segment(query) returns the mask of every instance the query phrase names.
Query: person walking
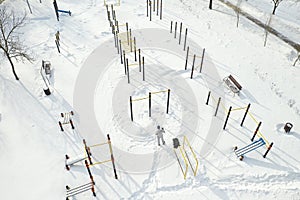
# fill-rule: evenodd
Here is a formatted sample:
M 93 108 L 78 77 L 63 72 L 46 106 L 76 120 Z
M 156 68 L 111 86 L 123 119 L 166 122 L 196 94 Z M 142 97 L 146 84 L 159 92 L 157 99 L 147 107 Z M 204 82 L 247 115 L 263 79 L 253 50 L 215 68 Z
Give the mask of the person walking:
M 158 146 L 160 146 L 160 139 L 162 141 L 163 145 L 165 145 L 165 141 L 164 140 L 163 135 L 165 132 L 163 127 L 161 130 L 160 126 L 157 126 L 157 130 L 158 129 L 156 133 L 158 141 Z

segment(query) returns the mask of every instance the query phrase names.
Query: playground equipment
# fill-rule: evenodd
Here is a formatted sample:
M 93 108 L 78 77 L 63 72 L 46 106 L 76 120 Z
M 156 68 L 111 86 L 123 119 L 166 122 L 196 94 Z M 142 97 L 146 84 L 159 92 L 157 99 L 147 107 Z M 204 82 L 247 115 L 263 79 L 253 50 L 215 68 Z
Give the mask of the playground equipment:
M 186 179 L 188 168 L 188 166 L 190 166 L 193 172 L 193 175 L 196 176 L 198 168 L 198 160 L 186 136 L 184 136 L 182 144 L 182 148 L 178 139 L 179 138 L 174 138 L 173 141 L 174 152 L 179 165 L 181 170 L 184 177 L 184 179 Z M 186 147 L 188 147 L 195 161 L 195 167 L 192 166 L 191 160 L 186 150 Z M 178 155 L 181 155 L 182 159 L 180 159 L 179 158 L 180 156 Z M 182 165 L 182 160 L 183 162 L 183 164 Z M 178 152 L 178 153 L 176 152 L 177 150 Z
M 162 1 L 164 0 L 156 0 L 157 1 L 155 4 L 155 0 L 147 0 L 146 2 L 147 12 L 147 17 L 149 16 L 150 21 L 152 21 L 152 11 L 155 15 L 155 11 L 156 11 L 156 15 L 158 16 L 160 11 L 160 20 L 162 20 Z M 153 7 L 153 11 L 152 10 Z
M 69 10 L 70 11 L 60 10 L 59 11 L 58 6 L 56 0 L 54 0 L 53 3 L 56 15 L 57 19 L 58 22 L 59 20 L 59 12 L 64 13 L 70 14 L 68 15 L 71 16 L 71 11 Z
M 89 167 L 87 160 L 85 160 L 85 165 L 88 172 L 90 178 L 90 182 L 71 189 L 67 184 L 66 187 L 66 200 L 69 200 L 69 197 L 72 197 L 82 193 L 86 191 L 91 190 L 93 194 L 94 197 L 96 197 L 95 189 L 94 188 L 95 183 Z
M 167 107 L 166 112 L 168 115 L 169 109 L 170 93 L 171 90 L 169 89 L 165 90 L 164 90 L 156 92 L 149 92 L 149 93 L 148 97 L 145 97 L 136 99 L 132 99 L 132 97 L 131 95 L 129 101 L 130 105 L 130 109 L 131 121 L 133 121 L 133 109 L 132 102 L 137 101 L 146 100 L 144 99 L 149 99 L 149 117 L 151 117 L 151 106 L 152 108 L 151 99 L 153 94 L 157 94 L 166 92 L 168 93 L 167 96 Z
M 257 149 L 262 146 L 266 144 L 264 140 L 262 139 L 264 138 L 259 138 L 258 140 L 242 148 L 238 149 L 237 145 L 235 148 L 234 148 L 236 156 L 240 158 L 241 162 L 243 159 L 245 154 L 246 154 L 252 151 Z
M 119 179 L 118 178 L 116 171 L 115 162 L 114 158 L 113 153 L 111 142 L 109 134 L 107 134 L 107 137 L 108 141 L 103 143 L 92 145 L 91 146 L 87 146 L 87 144 L 85 140 L 83 140 L 83 141 L 85 148 L 85 157 L 87 157 L 88 158 L 90 163 L 89 165 L 92 166 L 100 164 L 103 164 L 108 162 L 112 162 L 113 169 L 115 177 L 115 179 Z M 98 147 L 107 144 L 109 146 L 110 154 L 110 159 L 108 160 L 97 162 L 92 162 L 91 156 L 92 156 L 91 152 L 91 148 Z
M 74 115 L 73 111 L 71 111 L 67 113 L 61 113 L 61 117 L 63 118 L 63 122 L 59 121 L 59 125 L 61 129 L 61 131 L 64 131 L 63 126 L 63 125 L 68 124 L 70 124 L 72 129 L 75 129 L 73 122 L 71 118 L 72 115 Z

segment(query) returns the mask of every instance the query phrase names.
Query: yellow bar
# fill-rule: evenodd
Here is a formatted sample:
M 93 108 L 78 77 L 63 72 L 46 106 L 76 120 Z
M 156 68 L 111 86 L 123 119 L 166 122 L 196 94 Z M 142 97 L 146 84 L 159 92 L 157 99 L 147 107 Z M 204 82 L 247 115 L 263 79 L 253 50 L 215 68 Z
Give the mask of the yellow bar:
M 267 146 L 267 148 L 270 144 L 269 143 L 260 131 L 258 131 L 258 136 L 262 138 L 263 138 L 263 139 L 265 142 Z
M 108 162 L 112 161 L 111 160 L 110 158 L 110 160 L 102 161 L 103 162 L 98 162 L 94 163 L 91 165 L 89 166 L 93 166 L 98 164 L 102 164 Z
M 258 122 L 252 114 L 253 113 L 249 112 L 248 113 L 252 119 L 253 119 L 256 124 L 258 124 Z
M 187 162 L 184 154 L 181 147 L 179 147 L 181 153 L 184 160 L 184 161 L 186 168 L 184 174 L 183 172 L 184 178 L 185 180 L 186 178 L 188 167 L 188 163 Z
M 138 101 L 150 98 L 148 97 L 143 97 L 145 98 L 141 98 L 132 100 L 132 103 L 134 101 Z
M 101 146 L 107 144 L 107 142 L 98 144 L 96 144 L 88 147 L 92 147 Z
M 195 56 L 198 58 L 202 58 L 202 56 Z M 189 54 L 189 56 L 193 57 L 194 55 Z
M 195 177 L 198 169 L 198 164 L 199 166 L 198 161 L 198 160 L 195 153 L 192 148 L 186 136 L 184 136 L 183 149 L 184 147 L 185 140 L 190 149 L 196 162 L 196 167 L 194 171 L 192 167 L 192 169 Z
M 230 110 L 233 111 L 245 109 L 248 107 L 240 107 L 242 108 L 237 108 Z
M 137 64 L 130 64 L 127 66 L 135 66 L 139 64 Z
M 211 94 L 212 99 L 216 102 L 216 100 Z
M 156 94 L 166 92 L 168 92 L 168 90 L 162 90 L 164 91 L 152 92 L 150 93 L 152 94 Z

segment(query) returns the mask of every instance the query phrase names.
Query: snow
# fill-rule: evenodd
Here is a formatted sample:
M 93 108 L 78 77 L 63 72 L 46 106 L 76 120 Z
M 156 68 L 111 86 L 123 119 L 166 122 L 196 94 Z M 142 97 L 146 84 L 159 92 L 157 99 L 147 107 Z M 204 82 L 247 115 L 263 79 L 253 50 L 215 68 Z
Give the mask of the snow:
M 0 73 L 0 177 L 1 199 L 65 199 L 65 186 L 76 187 L 90 181 L 84 162 L 75 163 L 68 172 L 65 168 L 65 154 L 69 155 L 71 160 L 85 156 L 82 138 L 86 139 L 88 146 L 105 143 L 109 134 L 111 139 L 118 177 L 114 179 L 111 161 L 90 166 L 95 182 L 96 198 L 88 191 L 77 196 L 76 199 L 300 199 L 300 160 L 299 149 L 300 131 L 298 125 L 300 121 L 299 62 L 293 67 L 298 51 L 269 33 L 266 48 L 264 44 L 265 31 L 242 16 L 237 29 L 236 24 L 236 13 L 219 1 L 213 1 L 213 10 L 208 10 L 208 1 L 194 1 L 180 0 L 164 1 L 163 21 L 153 13 L 151 23 L 146 16 L 146 6 L 144 1 L 123 0 L 115 9 L 121 32 L 125 32 L 124 24 L 128 22 L 142 54 L 145 58 L 145 82 L 132 53 L 126 53 L 130 66 L 130 85 L 116 49 L 102 0 L 92 0 L 81 2 L 62 0 L 57 2 L 60 9 L 71 10 L 72 16 L 60 13 L 60 22 L 56 21 L 52 2 L 29 1 L 34 14 L 27 13 L 28 20 L 25 26 L 19 29 L 21 39 L 35 58 L 34 63 L 16 63 L 16 69 L 21 81 L 14 80 L 8 61 L 1 54 Z M 272 19 L 271 26 L 295 42 L 300 43 L 300 2 L 289 0 L 281 3 Z M 195 177 L 190 166 L 185 180 L 173 151 L 172 139 L 178 137 L 182 145 L 185 135 L 189 141 L 200 164 Z M 260 130 L 266 140 L 275 144 L 265 159 L 261 156 L 267 151 L 265 146 L 251 152 L 241 161 L 234 155 L 233 146 L 240 148 L 249 144 L 258 121 L 262 122 Z M 267 21 L 272 10 L 271 1 L 254 1 L 241 2 L 241 9 L 263 22 Z M 184 70 L 186 53 L 183 49 L 183 36 L 181 46 L 170 32 L 170 20 L 183 23 L 183 34 L 188 27 L 188 39 L 187 44 L 190 48 L 188 69 Z M 52 94 L 46 97 L 43 90 L 45 86 L 40 73 L 42 59 L 50 62 L 53 69 L 50 87 Z M 108 161 L 111 157 L 108 144 L 91 147 L 93 162 Z M 243 86 L 240 95 L 233 95 L 223 82 L 223 78 L 231 74 Z M 6 0 L 0 6 L 6 6 L 21 15 L 24 11 L 28 12 L 26 1 L 16 0 Z M 170 89 L 170 101 L 169 114 L 166 114 L 167 91 L 152 95 L 152 118 L 148 117 L 148 93 Z M 59 114 L 72 111 L 75 130 L 68 124 L 64 125 L 65 132 L 61 132 L 57 122 L 64 119 Z M 163 126 L 166 131 L 165 135 L 166 145 L 159 148 L 155 134 L 157 124 Z M 61 45 L 61 54 L 58 53 L 54 42 L 56 31 L 60 31 Z M 133 102 L 133 123 L 130 119 L 129 100 L 130 95 L 135 100 L 141 98 L 146 99 Z M 225 131 L 223 127 L 229 105 L 238 110 L 232 111 Z M 284 133 L 283 127 L 286 122 L 291 122 L 294 126 L 289 134 Z M 197 55 L 193 79 L 190 78 L 193 54 Z M 243 127 L 239 126 L 249 102 L 251 105 Z M 192 166 L 197 165 L 190 149 L 186 147 Z M 199 72 L 203 47 L 205 51 L 202 73 Z M 222 98 L 220 107 L 215 118 L 216 100 Z M 208 91 L 212 91 L 209 105 L 205 105 Z M 180 161 L 184 165 L 184 161 L 177 148 Z M 126 40 L 123 34 L 120 39 Z M 237 1 L 229 1 L 236 5 Z

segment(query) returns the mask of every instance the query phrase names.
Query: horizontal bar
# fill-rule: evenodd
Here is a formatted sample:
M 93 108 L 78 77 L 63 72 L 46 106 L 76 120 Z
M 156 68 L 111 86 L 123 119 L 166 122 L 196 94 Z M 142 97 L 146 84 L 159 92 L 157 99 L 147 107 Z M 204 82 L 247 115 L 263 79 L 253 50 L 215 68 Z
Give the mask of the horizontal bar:
M 107 144 L 107 142 L 98 144 L 96 144 L 88 147 L 92 147 L 101 146 Z
M 102 164 L 107 162 L 111 162 L 113 160 L 109 159 L 111 160 L 106 160 L 101 162 L 97 162 L 90 165 L 91 166 L 97 165 L 98 164 Z
M 233 111 L 245 109 L 248 107 L 240 107 L 242 108 L 237 108 L 230 110 Z
M 150 97 L 143 97 L 145 98 L 141 98 L 132 100 L 132 103 L 134 101 L 138 101 L 148 99 Z
M 166 92 L 168 92 L 168 90 L 162 90 L 164 91 L 152 92 L 150 93 L 152 94 L 156 94 Z

